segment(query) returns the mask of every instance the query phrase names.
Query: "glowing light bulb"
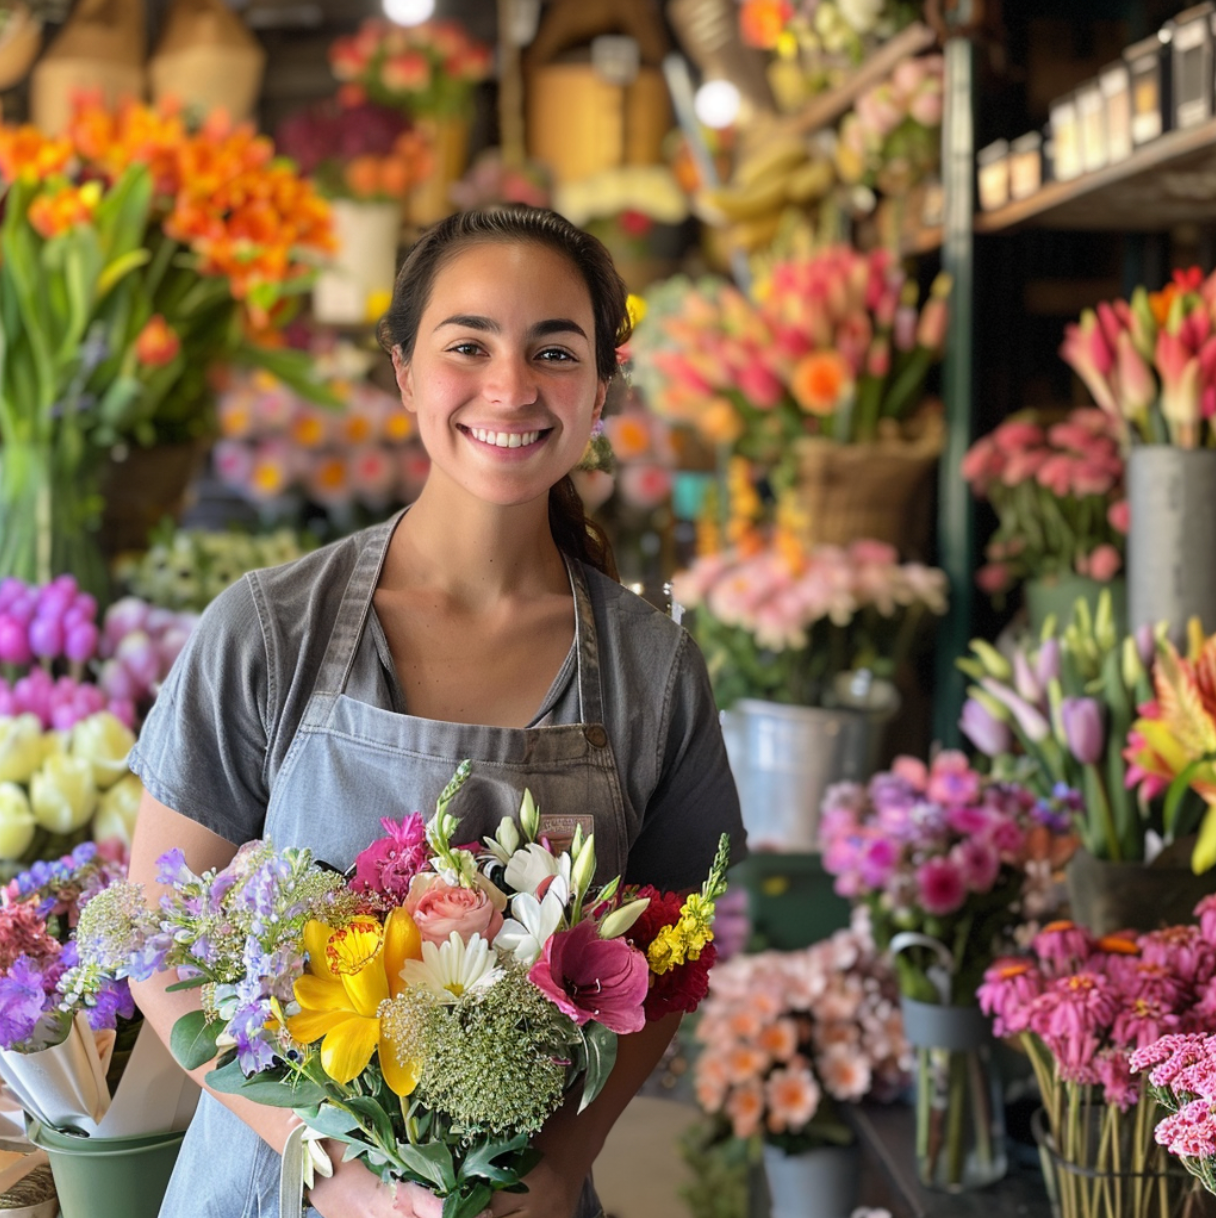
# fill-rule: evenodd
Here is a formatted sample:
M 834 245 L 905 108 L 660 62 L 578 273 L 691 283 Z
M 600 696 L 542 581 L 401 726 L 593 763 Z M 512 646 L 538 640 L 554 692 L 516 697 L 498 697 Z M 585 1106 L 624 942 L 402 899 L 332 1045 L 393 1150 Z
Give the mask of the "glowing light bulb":
M 435 0 L 383 0 L 383 7 L 385 14 L 390 20 L 399 25 L 408 26 L 419 24 L 427 20 L 433 15 L 435 8 Z
M 736 86 L 727 80 L 709 80 L 699 87 L 694 98 L 694 109 L 698 119 L 706 126 L 713 128 L 724 128 L 730 126 L 737 118 L 740 107 L 740 95 Z

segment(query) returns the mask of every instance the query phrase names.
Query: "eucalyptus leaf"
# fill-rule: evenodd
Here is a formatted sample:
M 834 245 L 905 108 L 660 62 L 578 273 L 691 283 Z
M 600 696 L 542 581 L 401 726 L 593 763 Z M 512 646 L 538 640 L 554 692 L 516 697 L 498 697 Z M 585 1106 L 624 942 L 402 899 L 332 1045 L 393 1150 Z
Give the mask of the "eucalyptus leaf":
M 170 1035 L 170 1050 L 179 1064 L 188 1071 L 199 1068 L 215 1058 L 217 1050 L 217 1040 L 223 1026 L 219 1020 L 209 1019 L 202 1010 L 188 1012 L 176 1021 Z
M 329 1097 L 325 1090 L 313 1082 L 292 1076 L 281 1078 L 260 1074 L 247 1078 L 242 1072 L 238 1061 L 234 1059 L 227 1065 L 208 1073 L 204 1080 L 207 1086 L 220 1093 L 241 1095 L 256 1102 L 269 1106 L 289 1108 L 303 1107 L 318 1104 Z

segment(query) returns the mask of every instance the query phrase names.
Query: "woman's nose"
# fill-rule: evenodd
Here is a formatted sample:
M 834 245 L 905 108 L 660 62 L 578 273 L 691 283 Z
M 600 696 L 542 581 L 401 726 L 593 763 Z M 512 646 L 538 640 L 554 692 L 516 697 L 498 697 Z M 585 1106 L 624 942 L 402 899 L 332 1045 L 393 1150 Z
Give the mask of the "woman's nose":
M 491 364 L 487 380 L 487 394 L 492 401 L 508 406 L 529 405 L 537 400 L 537 380 L 535 371 L 525 357 L 501 356 Z

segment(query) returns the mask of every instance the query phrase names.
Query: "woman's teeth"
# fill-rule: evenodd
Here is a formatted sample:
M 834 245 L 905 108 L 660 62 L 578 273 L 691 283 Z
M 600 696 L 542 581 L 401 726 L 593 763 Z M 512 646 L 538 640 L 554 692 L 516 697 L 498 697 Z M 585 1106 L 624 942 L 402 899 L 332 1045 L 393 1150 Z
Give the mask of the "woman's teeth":
M 503 448 L 511 448 L 527 446 L 536 442 L 540 435 L 540 431 L 532 431 L 524 433 L 504 433 L 474 428 L 470 429 L 472 436 L 481 442 Z

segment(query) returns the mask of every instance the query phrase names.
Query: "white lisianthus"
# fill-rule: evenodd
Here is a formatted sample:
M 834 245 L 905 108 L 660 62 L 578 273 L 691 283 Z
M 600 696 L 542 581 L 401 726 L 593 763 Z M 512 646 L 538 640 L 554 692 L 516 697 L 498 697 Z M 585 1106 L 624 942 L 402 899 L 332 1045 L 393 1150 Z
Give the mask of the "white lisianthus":
M 400 976 L 406 985 L 424 987 L 446 1004 L 454 1003 L 471 990 L 488 988 L 502 977 L 497 955 L 479 934 L 472 935 L 466 944 L 454 930 L 446 943 L 438 945 L 425 939 L 422 943 L 422 960 L 406 960 Z
M 94 782 L 102 790 L 111 786 L 128 772 L 127 759 L 135 741 L 135 734 L 110 711 L 101 711 L 79 721 L 72 730 L 70 740 L 70 753 L 91 763 Z
M 0 783 L 0 859 L 19 859 L 32 842 L 36 826 L 28 798 L 23 788 L 12 782 Z
M 541 883 L 550 876 L 561 876 L 569 885 L 571 870 L 571 859 L 568 853 L 555 856 L 539 843 L 532 842 L 523 849 L 515 852 L 505 867 L 504 879 L 508 887 L 516 891 L 534 894 Z
M 505 920 L 493 944 L 497 950 L 511 952 L 517 962 L 529 967 L 540 957 L 545 944 L 554 933 L 565 926 L 565 907 L 569 897 L 569 884 L 560 875 L 553 879 L 541 902 L 529 892 L 520 892 L 511 900 L 512 917 Z
M 100 796 L 98 807 L 93 819 L 92 834 L 95 840 L 119 839 L 129 850 L 132 840 L 140 802 L 144 788 L 139 778 L 129 772 Z
M 55 833 L 70 833 L 84 826 L 90 819 L 97 806 L 98 794 L 93 778 L 91 763 L 81 758 L 63 755 L 50 758 L 30 780 L 30 800 L 34 816 L 39 825 Z
M 26 783 L 40 765 L 43 757 L 43 730 L 41 722 L 32 712 L 0 719 L 0 782 Z

